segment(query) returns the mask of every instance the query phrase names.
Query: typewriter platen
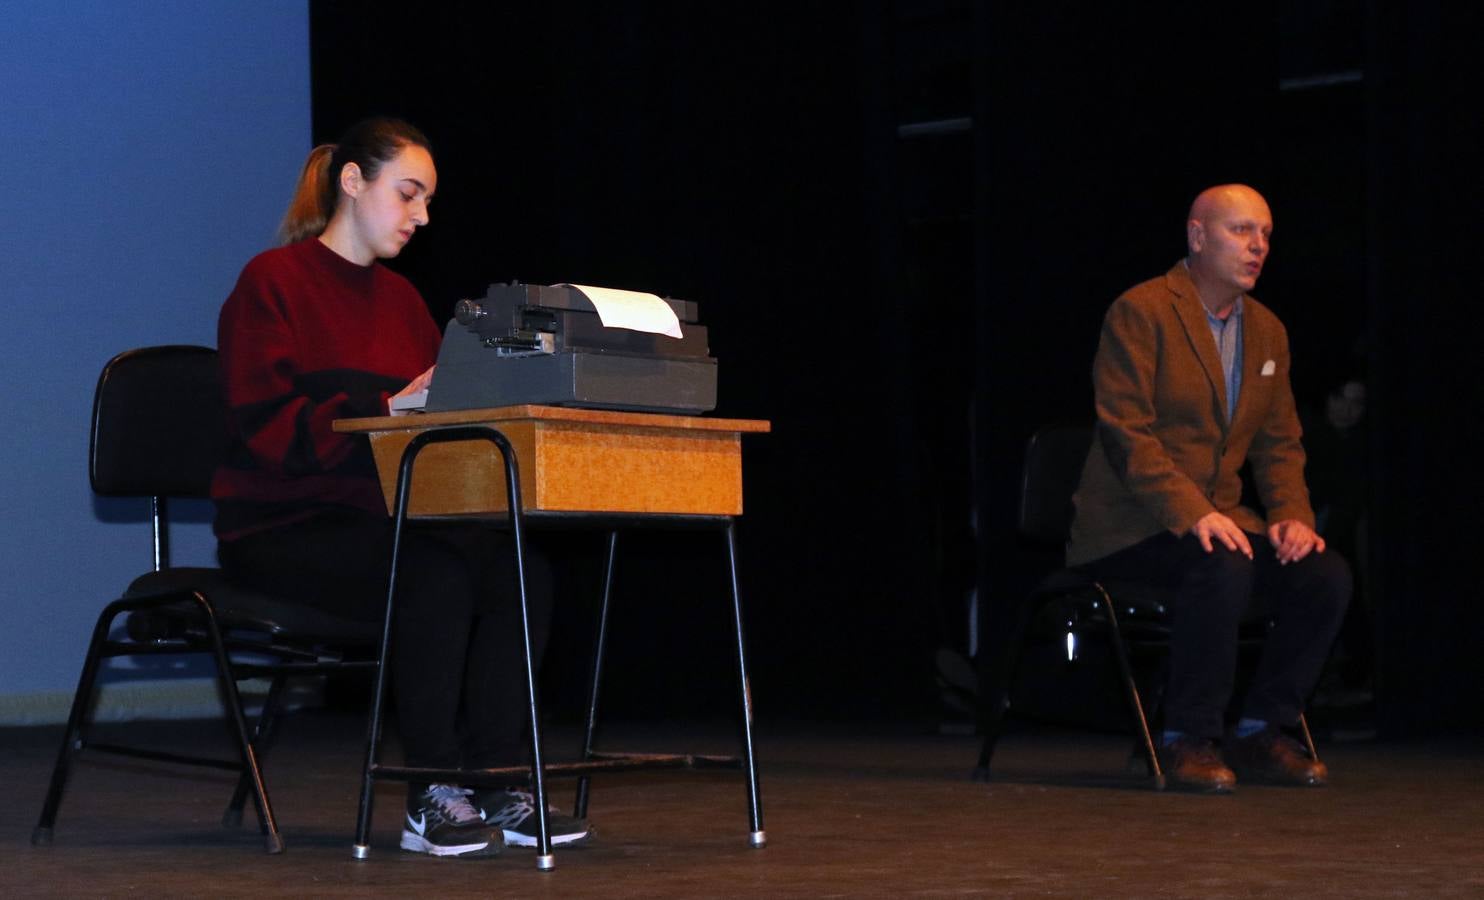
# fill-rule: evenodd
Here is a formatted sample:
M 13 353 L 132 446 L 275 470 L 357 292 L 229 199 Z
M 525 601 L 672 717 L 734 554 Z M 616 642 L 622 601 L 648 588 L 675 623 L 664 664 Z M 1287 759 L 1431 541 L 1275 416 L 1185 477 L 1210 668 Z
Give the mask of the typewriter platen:
M 604 326 L 594 302 L 573 285 L 543 286 L 513 283 L 492 285 L 482 300 L 460 300 L 446 330 L 424 409 L 429 412 L 533 404 L 692 414 L 711 411 L 716 403 L 717 361 L 710 356 L 706 328 L 700 324 L 697 303 L 664 298 L 680 322 L 682 337 Z

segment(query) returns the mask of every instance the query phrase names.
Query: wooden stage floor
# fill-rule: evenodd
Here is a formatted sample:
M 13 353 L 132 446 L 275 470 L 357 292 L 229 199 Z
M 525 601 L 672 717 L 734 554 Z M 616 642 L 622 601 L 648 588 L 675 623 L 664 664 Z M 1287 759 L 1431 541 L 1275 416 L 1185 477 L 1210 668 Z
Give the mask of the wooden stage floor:
M 109 896 L 682 897 L 1370 897 L 1484 897 L 1484 738 L 1323 744 L 1335 784 L 1317 791 L 1245 786 L 1229 798 L 1156 793 L 1124 769 L 1130 742 L 1124 737 L 1044 729 L 1012 734 L 1003 744 L 995 783 L 969 782 L 978 740 L 917 733 L 903 725 L 760 724 L 758 744 L 769 847 L 759 851 L 746 845 L 745 794 L 739 772 L 616 773 L 596 779 L 591 807 L 598 838 L 589 848 L 558 851 L 555 872 L 537 872 L 530 850 L 509 849 L 495 860 L 438 860 L 397 851 L 403 788 L 390 782 L 379 787 L 373 856 L 367 862 L 350 859 L 362 722 L 349 714 L 316 712 L 289 718 L 267 765 L 269 784 L 289 850 L 279 857 L 265 856 L 250 809 L 243 829 L 224 830 L 218 822 L 232 782 L 227 774 L 88 756 L 74 775 L 50 848 L 29 846 L 60 728 L 0 729 L 0 779 L 8 802 L 0 823 L 0 896 Z M 650 726 L 608 729 L 606 747 L 726 752 L 728 728 Z M 113 725 L 164 738 L 226 745 L 218 723 Z M 551 734 L 553 758 L 576 745 L 571 729 Z M 559 780 L 555 800 L 570 804 L 570 781 Z

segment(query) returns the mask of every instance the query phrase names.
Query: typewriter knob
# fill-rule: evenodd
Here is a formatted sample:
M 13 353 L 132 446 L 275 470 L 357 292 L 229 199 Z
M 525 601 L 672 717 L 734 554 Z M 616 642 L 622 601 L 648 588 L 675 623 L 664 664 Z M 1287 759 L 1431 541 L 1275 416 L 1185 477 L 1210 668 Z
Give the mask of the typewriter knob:
M 468 328 L 476 324 L 478 320 L 487 316 L 487 311 L 476 301 L 469 299 L 462 299 L 455 304 L 454 314 L 457 321 Z

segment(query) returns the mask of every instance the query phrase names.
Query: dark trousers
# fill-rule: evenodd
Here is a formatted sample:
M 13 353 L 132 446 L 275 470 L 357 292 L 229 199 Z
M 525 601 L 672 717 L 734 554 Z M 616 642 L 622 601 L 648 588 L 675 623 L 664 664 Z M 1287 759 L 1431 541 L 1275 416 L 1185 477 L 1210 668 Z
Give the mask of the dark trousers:
M 1215 549 L 1206 554 L 1195 536 L 1164 533 L 1081 567 L 1097 579 L 1135 581 L 1173 588 L 1169 673 L 1163 727 L 1200 737 L 1219 738 L 1224 732 L 1224 716 L 1234 690 L 1239 625 L 1270 617 L 1274 623 L 1263 648 L 1253 683 L 1243 701 L 1242 715 L 1286 727 L 1295 724 L 1320 674 L 1351 597 L 1353 577 L 1345 560 L 1335 552 L 1312 553 L 1296 563 L 1281 566 L 1266 536 L 1247 533 L 1256 558 L 1252 560 L 1213 541 Z
M 519 600 L 512 542 L 509 535 L 485 524 L 409 524 L 404 536 L 392 638 L 391 683 L 407 765 L 419 767 L 488 767 L 517 764 L 523 756 L 523 730 L 528 714 Z M 247 585 L 344 616 L 378 622 L 384 617 L 392 544 L 390 518 L 344 510 L 219 544 L 219 559 L 229 575 Z M 533 647 L 538 663 L 546 644 L 551 615 L 551 576 L 544 556 L 527 543 L 526 568 Z

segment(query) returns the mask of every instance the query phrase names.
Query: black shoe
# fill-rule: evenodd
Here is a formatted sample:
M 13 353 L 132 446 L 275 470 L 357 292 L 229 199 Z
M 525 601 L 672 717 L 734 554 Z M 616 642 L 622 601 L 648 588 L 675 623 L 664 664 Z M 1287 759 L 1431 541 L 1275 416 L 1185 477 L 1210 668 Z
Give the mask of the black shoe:
M 488 827 L 499 829 L 507 846 L 536 847 L 538 842 L 536 806 L 533 795 L 527 792 L 504 789 L 480 789 L 474 793 L 474 804 Z M 586 843 L 592 835 L 587 820 L 564 815 L 549 806 L 547 818 L 549 838 L 553 846 L 570 846 Z
M 1157 755 L 1162 769 L 1171 787 L 1184 790 L 1211 793 L 1228 793 L 1234 790 L 1237 776 L 1225 765 L 1212 740 L 1183 735 L 1157 748 Z
M 453 786 L 434 784 L 424 791 L 409 794 L 406 819 L 400 845 L 402 849 L 438 856 L 493 856 L 501 850 L 500 843 L 492 840 L 494 835 L 478 810 L 469 802 L 470 790 Z

